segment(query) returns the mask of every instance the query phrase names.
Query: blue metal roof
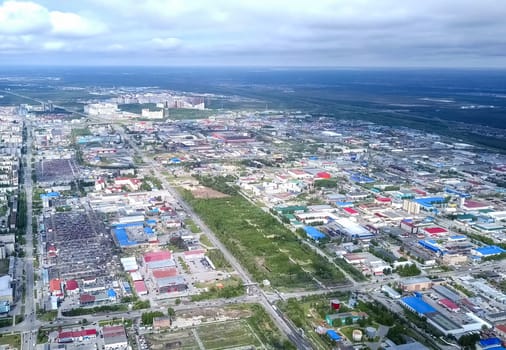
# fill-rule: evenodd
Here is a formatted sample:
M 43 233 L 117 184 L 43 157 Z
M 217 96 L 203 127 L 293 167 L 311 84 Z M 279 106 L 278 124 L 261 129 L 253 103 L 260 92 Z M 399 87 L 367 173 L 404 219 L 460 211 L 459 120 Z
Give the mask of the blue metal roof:
M 126 230 L 123 228 L 116 228 L 114 231 L 114 233 L 121 247 L 122 246 L 130 246 L 135 245 L 138 243 L 135 241 L 130 241 L 127 234 Z
M 42 199 L 47 198 L 56 198 L 60 196 L 60 193 L 58 192 L 48 192 L 50 193 L 45 193 L 40 195 L 41 200 Z
M 111 288 L 112 289 L 109 289 L 107 293 L 108 297 L 113 298 L 115 298 L 117 295 L 115 291 Z
M 441 249 L 435 245 L 436 243 L 435 241 L 431 240 L 419 240 L 418 243 L 425 248 L 435 252 L 441 252 Z
M 404 304 L 405 304 L 419 314 L 425 314 L 435 312 L 437 311 L 431 306 L 418 297 L 410 296 L 412 297 L 405 297 L 401 299 Z
M 479 343 L 482 347 L 486 347 L 494 345 L 499 345 L 501 344 L 501 340 L 498 338 L 489 338 L 487 339 L 483 339 L 479 341 Z
M 144 222 L 142 221 L 136 221 L 138 222 L 123 223 L 119 223 L 111 225 L 116 228 L 123 228 L 139 226 L 143 226 L 144 224 Z
M 342 338 L 334 330 L 330 329 L 326 331 L 326 333 L 329 338 L 334 341 L 338 341 Z
M 493 255 L 500 254 L 506 252 L 506 250 L 503 249 L 497 246 L 484 246 L 486 247 L 476 248 L 475 251 L 485 256 L 489 255 Z
M 415 202 L 426 208 L 434 208 L 433 203 L 442 203 L 446 200 L 442 197 L 421 197 L 423 198 L 418 198 L 414 199 Z
M 467 236 L 463 235 L 453 235 L 449 237 L 452 240 L 463 240 L 467 239 Z
M 315 228 L 310 226 L 305 226 L 304 229 L 307 235 L 311 238 L 315 240 L 318 240 L 326 237 L 326 235 Z

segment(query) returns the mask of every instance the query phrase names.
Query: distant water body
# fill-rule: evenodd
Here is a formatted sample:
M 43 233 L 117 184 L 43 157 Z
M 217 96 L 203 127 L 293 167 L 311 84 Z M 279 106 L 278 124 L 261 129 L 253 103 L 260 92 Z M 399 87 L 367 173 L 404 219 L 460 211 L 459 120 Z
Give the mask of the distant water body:
M 0 71 L 0 87 L 6 87 L 4 77 L 19 78 L 24 77 L 35 79 L 41 84 L 49 82 L 53 85 L 118 87 L 123 86 L 139 87 L 146 86 L 182 91 L 243 96 L 266 102 L 270 109 L 284 108 L 323 113 L 331 113 L 345 106 L 389 113 L 402 113 L 419 117 L 458 121 L 492 127 L 506 129 L 506 70 L 448 69 L 300 69 L 260 68 L 209 68 L 123 67 L 34 67 L 13 68 L 2 67 Z

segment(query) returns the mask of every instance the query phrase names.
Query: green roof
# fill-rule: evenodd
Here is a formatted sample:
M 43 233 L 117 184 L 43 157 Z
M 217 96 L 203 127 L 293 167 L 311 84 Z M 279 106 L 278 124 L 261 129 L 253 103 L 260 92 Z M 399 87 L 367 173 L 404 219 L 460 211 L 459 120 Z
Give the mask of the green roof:
M 283 214 L 290 214 L 297 211 L 307 211 L 307 207 L 305 206 L 287 206 L 285 207 L 275 207 L 274 210 Z

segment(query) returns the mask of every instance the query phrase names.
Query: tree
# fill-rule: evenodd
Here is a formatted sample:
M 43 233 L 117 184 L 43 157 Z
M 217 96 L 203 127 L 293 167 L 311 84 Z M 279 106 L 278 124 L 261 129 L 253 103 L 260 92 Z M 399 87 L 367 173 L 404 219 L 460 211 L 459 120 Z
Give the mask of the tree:
M 175 311 L 172 307 L 170 307 L 167 309 L 167 313 L 171 321 L 175 319 L 176 312 Z

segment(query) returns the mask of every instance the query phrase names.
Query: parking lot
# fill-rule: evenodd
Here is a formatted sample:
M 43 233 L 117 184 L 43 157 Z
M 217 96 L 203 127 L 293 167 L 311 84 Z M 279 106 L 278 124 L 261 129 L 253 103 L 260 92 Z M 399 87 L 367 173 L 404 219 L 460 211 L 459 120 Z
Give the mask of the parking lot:
M 74 279 L 91 276 L 97 277 L 106 276 L 119 270 L 119 262 L 117 258 L 113 256 L 113 242 L 110 235 L 101 230 L 97 222 L 92 222 L 87 214 L 83 212 L 71 212 L 69 213 L 58 213 L 52 214 L 44 219 L 44 223 L 46 228 L 46 239 L 48 244 L 53 243 L 58 250 L 57 256 L 53 258 L 48 258 L 49 272 L 49 278 Z

